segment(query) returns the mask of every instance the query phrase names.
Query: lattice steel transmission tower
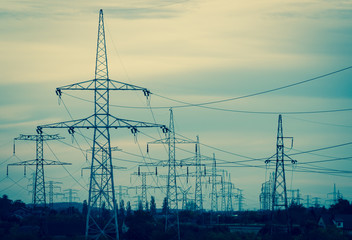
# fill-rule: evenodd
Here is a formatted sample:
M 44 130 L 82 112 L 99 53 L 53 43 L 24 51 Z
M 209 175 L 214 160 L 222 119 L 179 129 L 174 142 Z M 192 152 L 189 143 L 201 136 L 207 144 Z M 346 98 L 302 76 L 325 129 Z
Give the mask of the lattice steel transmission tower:
M 142 91 L 147 98 L 151 92 L 148 89 L 110 79 L 109 76 L 106 50 L 105 31 L 104 25 L 103 10 L 99 11 L 99 19 L 95 71 L 94 79 L 60 87 L 56 89 L 56 94 L 61 98 L 62 91 L 69 90 L 77 91 L 82 90 L 92 91 L 94 94 L 94 113 L 90 116 L 85 118 L 40 126 L 36 127 L 38 132 L 42 132 L 42 128 L 68 128 L 69 134 L 74 134 L 76 128 L 93 129 L 94 133 L 93 140 L 91 168 L 86 228 L 85 239 L 119 239 L 117 217 L 117 209 L 115 196 L 110 137 L 110 129 L 124 128 L 130 129 L 133 134 L 137 133 L 139 128 L 161 127 L 166 134 L 167 128 L 163 125 L 149 123 L 118 118 L 110 114 L 110 92 L 115 90 L 126 91 Z
M 7 175 L 9 166 L 24 166 L 24 175 L 26 175 L 26 166 L 33 165 L 35 166 L 35 175 L 33 191 L 33 208 L 38 207 L 40 205 L 46 207 L 46 193 L 45 182 L 44 165 L 71 165 L 71 163 L 67 163 L 56 161 L 48 160 L 44 159 L 44 148 L 43 143 L 44 141 L 65 139 L 57 134 L 53 135 L 45 135 L 41 134 L 35 135 L 21 135 L 13 140 L 17 141 L 15 140 L 36 141 L 36 159 L 32 160 L 24 161 L 7 165 Z M 14 155 L 15 153 L 15 142 L 14 144 Z
M 143 171 L 143 172 L 140 171 L 140 167 L 138 167 L 138 172 L 133 173 L 132 175 L 137 175 L 139 178 L 141 175 L 141 187 L 140 185 L 141 193 L 141 199 L 140 199 L 142 203 L 144 209 L 147 210 L 149 209 L 146 209 L 147 203 L 148 202 L 147 197 L 147 188 L 156 188 L 152 186 L 148 186 L 147 183 L 147 176 L 157 175 L 156 174 L 156 172 L 147 172 Z M 159 188 L 160 187 L 155 187 L 157 188 Z M 137 186 L 136 189 L 138 188 Z
M 217 184 L 216 177 L 217 179 L 216 162 L 215 154 L 214 152 L 213 157 L 211 181 L 212 185 L 211 192 L 211 211 L 214 212 L 218 211 L 218 197 L 217 188 Z
M 202 181 L 201 158 L 200 149 L 199 136 L 197 136 L 196 149 L 195 154 L 196 174 L 195 193 L 195 204 L 196 210 L 198 210 L 202 211 L 203 209 L 203 204 L 202 185 Z
M 66 198 L 68 202 L 70 207 L 71 207 L 74 200 L 79 200 L 79 197 L 77 196 L 78 192 L 78 190 L 73 189 L 69 188 L 71 189 L 66 189 L 64 190 L 65 194 L 69 195 L 68 196 L 64 196 L 65 200 Z
M 291 139 L 291 149 L 293 144 L 293 137 L 283 137 L 282 117 L 280 113 L 278 120 L 277 140 L 276 147 L 276 153 L 270 158 L 265 161 L 265 163 L 269 163 L 272 157 L 276 156 L 276 166 L 274 176 L 274 181 L 272 195 L 272 232 L 275 222 L 275 210 L 283 210 L 285 214 L 286 218 L 287 231 L 290 232 L 291 225 L 288 210 L 288 205 L 286 184 L 285 167 L 284 168 L 285 157 L 289 158 L 292 164 L 294 164 L 297 162 L 284 153 L 284 139 Z
M 167 230 L 169 223 L 168 224 L 169 218 L 168 219 L 169 209 L 172 213 L 176 213 L 178 219 L 178 208 L 177 185 L 177 180 L 176 167 L 179 165 L 176 163 L 175 150 L 175 144 L 181 144 L 196 143 L 196 142 L 183 139 L 176 138 L 175 133 L 174 123 L 173 112 L 172 108 L 170 108 L 170 118 L 169 127 L 167 132 L 168 134 L 166 138 L 158 140 L 148 143 L 147 148 L 147 152 L 149 152 L 149 144 L 168 144 L 168 164 L 167 162 L 168 168 L 167 187 L 166 196 L 168 207 L 166 213 L 165 230 Z
M 59 195 L 57 194 L 62 195 L 58 193 L 55 194 L 54 192 L 54 189 L 60 189 L 61 192 L 61 187 L 56 185 L 61 184 L 63 183 L 61 182 L 53 181 L 49 181 L 47 185 L 49 189 L 49 204 L 50 208 L 53 208 L 54 202 L 54 195 Z
M 226 211 L 226 198 L 225 181 L 225 171 L 223 170 L 221 177 L 221 182 L 220 180 L 221 188 L 220 186 L 221 202 L 221 209 L 222 211 Z
M 263 210 L 271 210 L 272 199 L 273 181 L 274 173 L 272 174 L 270 174 L 269 180 L 264 182 L 262 185 L 261 190 L 260 197 L 259 195 L 260 205 L 260 209 Z

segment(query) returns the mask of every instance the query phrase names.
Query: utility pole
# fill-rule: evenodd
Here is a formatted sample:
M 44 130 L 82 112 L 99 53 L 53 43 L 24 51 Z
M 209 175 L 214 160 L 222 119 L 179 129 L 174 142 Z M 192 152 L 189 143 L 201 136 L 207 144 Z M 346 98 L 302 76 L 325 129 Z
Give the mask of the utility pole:
M 82 90 L 92 91 L 94 94 L 94 114 L 86 118 L 57 123 L 38 126 L 36 131 L 41 132 L 43 128 L 68 128 L 69 133 L 74 134 L 76 128 L 93 129 L 94 131 L 89 192 L 88 203 L 88 209 L 85 235 L 86 239 L 119 239 L 117 216 L 117 212 L 111 154 L 110 131 L 111 128 L 117 129 L 120 128 L 130 129 L 134 135 L 138 132 L 138 128 L 146 128 L 157 127 L 162 128 L 165 134 L 168 129 L 163 125 L 123 119 L 114 116 L 110 114 L 110 92 L 115 90 L 124 91 L 142 91 L 147 98 L 151 92 L 148 89 L 110 79 L 108 71 L 103 10 L 99 11 L 99 20 L 97 44 L 95 74 L 94 79 L 60 87 L 56 89 L 56 94 L 61 98 L 62 91 L 69 90 L 77 91 Z M 111 211 L 103 214 L 104 208 Z
M 275 220 L 275 211 L 282 209 L 286 216 L 286 220 L 287 230 L 289 233 L 291 229 L 291 225 L 288 210 L 288 206 L 286 184 L 286 180 L 284 164 L 284 156 L 288 157 L 294 165 L 297 161 L 292 159 L 284 153 L 284 139 L 291 139 L 291 149 L 293 144 L 293 137 L 283 137 L 282 117 L 280 113 L 278 120 L 277 140 L 276 145 L 276 153 L 271 157 L 264 162 L 269 163 L 272 157 L 276 156 L 276 166 L 275 170 L 272 197 L 272 211 L 271 216 L 272 222 L 271 231 L 273 231 L 274 224 Z
M 35 135 L 25 135 L 21 134 L 21 135 L 13 140 L 17 141 L 15 140 L 36 141 L 36 159 L 32 160 L 24 161 L 7 165 L 7 176 L 8 172 L 9 166 L 24 166 L 24 175 L 26 175 L 26 166 L 32 165 L 36 166 L 34 183 L 33 200 L 33 207 L 35 208 L 40 205 L 46 208 L 46 199 L 45 182 L 44 165 L 71 165 L 71 163 L 67 163 L 56 161 L 48 160 L 44 159 L 44 150 L 43 141 L 56 140 L 64 139 L 57 134 L 53 135 L 45 135 L 41 134 Z M 15 142 L 14 144 L 14 155 L 15 153 Z

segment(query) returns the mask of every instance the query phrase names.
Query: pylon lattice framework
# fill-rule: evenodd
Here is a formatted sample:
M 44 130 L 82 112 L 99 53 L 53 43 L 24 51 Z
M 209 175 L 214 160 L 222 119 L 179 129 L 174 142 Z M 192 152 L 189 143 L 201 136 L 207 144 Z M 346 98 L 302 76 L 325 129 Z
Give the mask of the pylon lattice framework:
M 150 93 L 148 89 L 125 83 L 109 79 L 107 59 L 103 11 L 100 9 L 99 16 L 98 34 L 97 45 L 95 75 L 94 79 L 60 87 L 56 89 L 57 96 L 61 97 L 61 92 L 65 90 L 83 90 L 94 91 L 94 114 L 86 118 L 39 126 L 37 128 L 37 132 L 42 132 L 42 128 L 68 128 L 69 134 L 74 134 L 76 128 L 94 129 L 89 191 L 87 221 L 86 224 L 86 239 L 119 239 L 117 217 L 117 208 L 116 204 L 112 162 L 110 138 L 110 128 L 125 128 L 130 129 L 133 134 L 137 133 L 139 128 L 161 127 L 165 133 L 168 129 L 163 125 L 123 119 L 118 118 L 110 114 L 110 91 L 114 90 L 143 91 L 145 96 L 148 97 Z M 105 209 L 110 210 L 108 213 Z
M 24 161 L 7 165 L 7 175 L 9 166 L 24 166 L 24 173 L 26 176 L 26 166 L 31 165 L 37 166 L 36 167 L 34 178 L 33 197 L 33 206 L 34 208 L 40 205 L 46 207 L 46 193 L 45 182 L 44 165 L 71 165 L 71 163 L 66 163 L 57 161 L 47 160 L 44 159 L 44 152 L 43 143 L 44 141 L 65 139 L 62 137 L 58 136 L 58 134 L 52 135 L 44 135 L 40 134 L 36 135 L 25 135 L 21 134 L 21 135 L 13 140 L 17 140 L 36 141 L 36 159 L 32 160 Z M 14 148 L 14 155 L 15 153 L 15 146 Z
M 276 153 L 272 156 L 276 156 L 276 166 L 274 175 L 274 179 L 272 195 L 272 200 L 271 198 L 272 204 L 271 203 L 272 211 L 272 223 L 274 223 L 275 210 L 282 209 L 284 210 L 286 216 L 286 220 L 287 230 L 290 231 L 290 225 L 288 209 L 286 182 L 284 163 L 284 158 L 285 156 L 290 159 L 293 164 L 298 161 L 292 159 L 284 153 L 284 139 L 291 139 L 291 148 L 293 144 L 293 137 L 283 137 L 282 117 L 280 113 L 278 120 L 277 140 L 276 147 Z M 270 163 L 270 158 L 265 161 L 265 163 Z

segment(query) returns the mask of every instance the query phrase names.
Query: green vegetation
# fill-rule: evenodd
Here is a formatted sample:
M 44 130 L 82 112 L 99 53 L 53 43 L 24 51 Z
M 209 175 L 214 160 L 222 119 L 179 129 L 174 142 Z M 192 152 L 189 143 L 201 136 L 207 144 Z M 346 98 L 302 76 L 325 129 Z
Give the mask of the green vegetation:
M 218 212 L 214 213 L 188 210 L 179 212 L 180 234 L 182 240 L 192 240 L 196 239 L 207 240 L 274 240 L 278 239 L 293 240 L 333 240 L 338 239 L 351 240 L 352 236 L 345 233 L 331 224 L 325 228 L 318 226 L 319 217 L 324 214 L 352 214 L 352 206 L 350 202 L 344 199 L 340 199 L 337 204 L 333 205 L 328 209 L 322 208 L 305 208 L 301 205 L 293 204 L 289 210 L 293 227 L 291 233 L 279 232 L 271 234 L 270 227 L 270 211 L 252 211 L 234 212 L 230 214 Z M 82 202 L 82 212 L 73 207 L 66 208 L 59 211 L 47 209 L 41 211 L 30 209 L 21 200 L 11 201 L 5 194 L 0 200 L 0 239 L 13 240 L 44 240 L 79 240 L 84 239 L 86 215 L 87 211 L 87 201 Z M 150 208 L 144 211 L 142 206 L 136 211 L 132 211 L 130 203 L 122 201 L 119 203 L 118 216 L 120 239 L 125 240 L 160 240 L 173 239 L 175 235 L 175 227 L 165 232 L 165 216 L 162 211 L 166 211 L 167 204 L 164 199 L 163 209 L 156 209 L 154 196 L 150 201 Z M 247 231 L 241 231 L 242 227 L 247 227 Z

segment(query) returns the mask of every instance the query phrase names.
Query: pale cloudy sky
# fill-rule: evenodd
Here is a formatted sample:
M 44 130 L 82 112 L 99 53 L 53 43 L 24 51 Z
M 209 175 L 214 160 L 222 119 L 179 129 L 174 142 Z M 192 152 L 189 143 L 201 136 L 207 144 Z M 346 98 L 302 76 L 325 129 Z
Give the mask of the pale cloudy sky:
M 276 0 L 232 1 L 228 0 L 178 1 L 58 1 L 3 1 L 0 7 L 0 111 L 0 181 L 0 193 L 30 201 L 30 197 L 25 190 L 28 180 L 22 177 L 22 169 L 16 168 L 11 169 L 10 178 L 6 178 L 6 165 L 19 160 L 12 156 L 12 139 L 20 134 L 34 134 L 36 125 L 71 119 L 63 104 L 59 105 L 54 92 L 55 87 L 94 78 L 94 71 L 98 14 L 100 7 L 104 10 L 110 78 L 146 87 L 153 93 L 151 107 L 167 107 L 181 105 L 156 96 L 158 95 L 186 102 L 199 103 L 245 95 L 290 84 L 344 68 L 352 65 L 352 5 L 350 1 L 282 1 Z M 247 114 L 198 108 L 174 108 L 176 131 L 189 139 L 199 135 L 202 143 L 223 150 L 253 158 L 266 158 L 275 153 L 276 130 L 278 113 L 325 110 L 350 108 L 352 101 L 351 86 L 352 69 L 334 75 L 287 89 L 254 97 L 208 106 L 237 110 L 273 112 L 277 114 Z M 294 137 L 294 148 L 289 153 L 326 147 L 351 142 L 352 116 L 350 111 L 320 114 L 283 114 L 284 135 Z M 299 162 L 294 171 L 291 184 L 291 170 L 288 177 L 288 188 L 300 189 L 302 196 L 321 197 L 321 204 L 325 202 L 335 183 L 346 198 L 352 199 L 351 173 L 334 175 L 299 171 L 307 170 L 300 163 L 352 156 L 351 145 L 317 152 L 321 156 L 302 154 L 294 157 Z M 243 189 L 247 208 L 259 208 L 258 194 L 266 173 L 263 161 L 247 163 L 261 168 L 240 167 L 236 164 L 225 164 L 236 187 Z M 86 176 L 80 177 L 80 168 L 87 165 L 81 152 L 60 143 L 48 143 L 61 161 L 74 163 L 66 169 L 83 185 L 87 183 Z M 141 135 L 136 143 L 130 134 L 119 131 L 113 135 L 113 143 L 128 152 L 139 154 L 138 142 L 145 155 L 145 142 L 153 140 Z M 78 190 L 82 201 L 88 194 L 62 167 L 48 167 L 48 180 L 64 181 L 64 188 L 74 188 Z M 90 103 L 64 95 L 62 99 L 75 119 L 91 115 L 92 107 Z M 122 106 L 147 106 L 142 94 L 114 93 L 111 104 Z M 151 111 L 113 107 L 111 112 L 124 118 L 153 121 Z M 330 169 L 352 171 L 351 159 L 312 164 L 308 166 Z M 247 159 L 202 146 L 202 154 L 212 157 L 213 151 L 219 159 L 219 170 L 222 160 L 233 162 Z M 129 186 L 129 174 L 136 171 L 136 163 L 117 161 L 116 165 L 129 167 L 117 177 L 117 182 Z M 17 154 L 21 160 L 32 159 L 34 155 L 34 143 L 18 143 Z M 158 123 L 168 124 L 168 108 L 152 110 Z M 153 147 L 152 157 L 166 158 L 162 148 Z M 140 159 L 117 152 L 114 156 L 129 160 L 144 162 Z M 59 133 L 67 138 L 65 143 L 72 144 L 71 138 L 65 130 L 46 133 Z M 88 93 L 67 92 L 85 99 L 93 99 Z M 83 139 L 76 136 L 83 149 L 90 148 Z M 149 135 L 159 139 L 157 131 L 145 131 Z M 46 148 L 48 159 L 55 160 L 49 149 Z M 194 147 L 180 146 L 192 152 Z M 180 150 L 180 158 L 188 156 Z M 92 132 L 83 132 L 86 136 L 91 137 Z

